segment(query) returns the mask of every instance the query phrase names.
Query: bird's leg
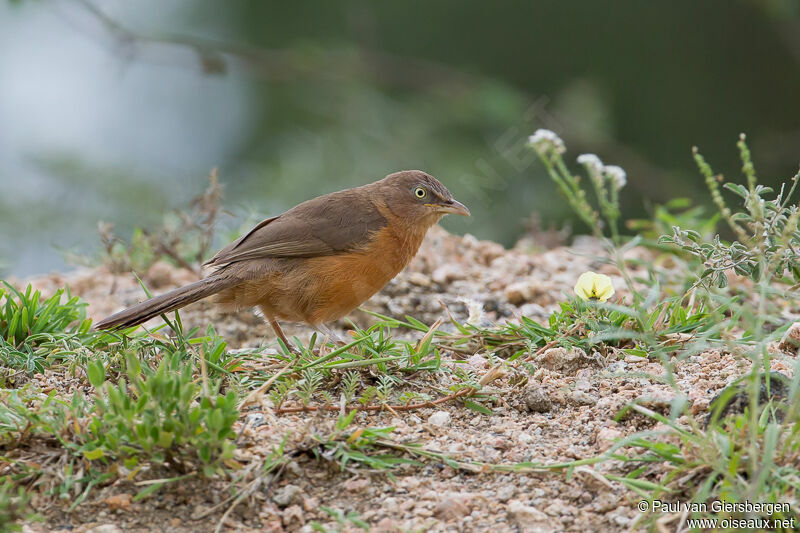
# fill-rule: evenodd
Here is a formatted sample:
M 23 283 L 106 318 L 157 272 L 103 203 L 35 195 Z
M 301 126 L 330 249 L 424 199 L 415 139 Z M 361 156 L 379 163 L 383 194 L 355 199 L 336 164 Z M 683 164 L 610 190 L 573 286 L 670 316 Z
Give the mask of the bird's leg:
M 272 316 L 267 317 L 269 323 L 273 330 L 276 334 L 283 342 L 288 349 L 294 353 L 296 353 L 296 350 L 290 343 L 279 324 Z
M 328 339 L 338 345 L 343 346 L 347 344 L 347 341 L 344 339 L 337 333 L 324 324 L 319 323 L 314 326 L 319 332 L 328 337 Z

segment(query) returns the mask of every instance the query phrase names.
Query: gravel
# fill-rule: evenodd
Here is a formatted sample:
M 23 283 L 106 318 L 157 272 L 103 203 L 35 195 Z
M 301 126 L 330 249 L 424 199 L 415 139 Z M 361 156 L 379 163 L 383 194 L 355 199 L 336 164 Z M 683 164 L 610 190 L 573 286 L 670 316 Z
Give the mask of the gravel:
M 313 520 L 334 531 L 340 527 L 321 507 L 356 513 L 376 531 L 626 531 L 640 515 L 636 509 L 638 497 L 617 484 L 607 485 L 585 471 L 519 474 L 459 471 L 442 464 L 405 465 L 394 471 L 394 479 L 350 466 L 346 469 L 300 454 L 285 468 L 278 483 L 266 485 L 244 500 L 228 515 L 226 531 L 310 531 Z M 498 400 L 490 417 L 453 402 L 411 412 L 357 413 L 353 427 L 396 427 L 391 437 L 402 442 L 420 442 L 426 449 L 443 451 L 460 460 L 499 463 L 537 462 L 550 463 L 592 457 L 608 449 L 615 441 L 655 423 L 634 414 L 614 422 L 618 410 L 636 399 L 661 411 L 676 394 L 663 383 L 661 363 L 644 358 L 553 347 L 534 359 L 526 384 L 512 383 L 507 375 L 490 384 Z M 590 256 L 603 254 L 601 244 L 592 239 L 577 240 L 573 248 L 562 247 L 531 254 L 529 241 L 512 250 L 470 236 L 456 237 L 434 227 L 410 267 L 364 305 L 366 309 L 401 318 L 407 314 L 429 324 L 443 318 L 443 329 L 450 327 L 442 303 L 459 320 L 499 323 L 517 320 L 521 313 L 545 324 L 583 271 L 591 270 L 612 276 L 618 297 L 629 296 L 615 267 L 595 261 Z M 84 504 L 68 514 L 68 502 L 53 502 L 43 513 L 46 522 L 25 525 L 32 532 L 69 529 L 75 533 L 158 530 L 180 532 L 214 530 L 227 505 L 201 519 L 193 519 L 230 496 L 229 480 L 189 480 L 165 485 L 155 496 L 138 501 L 108 497 L 139 492 L 130 482 L 119 482 L 92 491 Z M 277 416 L 258 402 L 241 415 L 238 459 L 244 466 L 265 458 L 284 441 L 287 451 L 300 446 L 305 435 L 336 420 L 336 412 Z M 113 275 L 103 267 L 41 277 L 33 282 L 47 294 L 68 283 L 73 291 L 89 302 L 88 314 L 97 319 L 143 299 L 138 283 L 131 275 Z M 727 352 L 709 352 L 684 360 L 674 360 L 674 378 L 693 411 L 702 412 L 717 393 L 750 368 L 745 360 Z M 185 329 L 211 323 L 233 348 L 250 348 L 275 343 L 271 330 L 250 310 L 227 315 L 203 301 L 181 312 Z M 161 290 L 197 279 L 190 273 L 158 264 L 142 278 Z M 84 386 L 81 378 L 50 371 L 34 379 L 36 387 L 55 389 L 64 398 Z M 442 352 L 443 365 L 469 365 L 479 376 L 492 366 L 487 352 L 464 356 Z M 791 358 L 776 345 L 771 369 L 791 376 Z M 305 326 L 286 324 L 286 333 L 307 340 L 313 331 Z M 350 316 L 359 326 L 374 323 L 374 318 L 360 310 Z M 796 347 L 800 326 L 783 340 L 786 347 Z M 594 467 L 621 476 L 628 474 L 609 463 Z M 650 250 L 634 249 L 627 252 L 633 258 L 649 258 Z M 333 326 L 344 335 L 349 323 L 343 321 Z M 109 513 L 102 522 L 96 521 L 100 510 Z M 396 330 L 397 335 L 419 338 L 412 333 Z

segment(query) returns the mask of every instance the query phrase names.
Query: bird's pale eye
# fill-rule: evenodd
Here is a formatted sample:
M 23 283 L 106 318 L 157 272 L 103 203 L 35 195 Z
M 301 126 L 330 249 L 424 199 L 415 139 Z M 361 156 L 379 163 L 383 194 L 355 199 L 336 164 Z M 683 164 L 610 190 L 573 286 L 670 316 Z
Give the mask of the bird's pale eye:
M 424 198 L 427 196 L 427 192 L 424 188 L 420 187 L 416 187 L 413 192 L 416 197 L 420 199 Z

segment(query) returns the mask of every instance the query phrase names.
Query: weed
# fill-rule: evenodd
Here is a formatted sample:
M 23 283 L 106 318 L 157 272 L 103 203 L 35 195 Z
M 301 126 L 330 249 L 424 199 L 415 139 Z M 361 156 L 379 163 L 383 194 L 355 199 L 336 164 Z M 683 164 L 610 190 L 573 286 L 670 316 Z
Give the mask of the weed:
M 30 520 L 36 517 L 29 509 L 31 497 L 21 486 L 17 486 L 9 479 L 0 483 L 0 533 L 9 533 L 23 530 L 18 522 L 22 520 Z
M 222 196 L 222 189 L 218 182 L 216 168 L 209 174 L 209 186 L 205 192 L 192 199 L 186 209 L 170 212 L 165 215 L 161 226 L 153 231 L 135 228 L 129 243 L 115 235 L 111 224 L 99 223 L 101 241 L 105 250 L 104 261 L 112 272 L 118 273 L 129 272 L 145 272 L 155 263 L 160 260 L 165 260 L 180 267 L 197 273 L 213 242 L 214 227 L 220 212 L 220 203 Z
M 89 380 L 97 390 L 96 413 L 88 425 L 86 439 L 81 451 L 86 459 L 97 460 L 109 457 L 123 459 L 130 470 L 143 461 L 150 461 L 180 464 L 181 460 L 199 459 L 205 475 L 212 475 L 221 462 L 232 457 L 235 435 L 232 426 L 238 418 L 237 397 L 231 390 L 224 396 L 213 393 L 204 394 L 201 385 L 194 380 L 191 365 L 186 364 L 176 353 L 166 353 L 154 371 L 133 356 L 126 358 L 126 378 L 115 384 L 106 382 L 104 370 L 100 363 L 91 364 L 88 369 Z
M 87 336 L 91 323 L 86 317 L 85 308 L 86 304 L 71 295 L 69 288 L 57 290 L 55 294 L 43 301 L 41 292 L 28 285 L 24 293 L 3 280 L 0 289 L 0 362 L 9 369 L 19 370 L 29 373 L 42 372 L 59 350 L 69 350 L 78 347 Z M 61 301 L 66 297 L 66 302 Z

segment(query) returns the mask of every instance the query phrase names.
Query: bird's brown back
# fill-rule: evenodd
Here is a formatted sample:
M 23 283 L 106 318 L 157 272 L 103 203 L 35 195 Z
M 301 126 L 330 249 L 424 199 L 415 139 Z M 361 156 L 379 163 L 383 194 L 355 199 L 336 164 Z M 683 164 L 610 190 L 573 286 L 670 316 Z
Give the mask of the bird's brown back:
M 215 301 L 234 308 L 259 306 L 265 314 L 279 319 L 319 324 L 343 317 L 383 287 L 403 269 L 415 255 L 429 227 L 438 220 L 439 216 L 423 221 L 407 219 L 394 213 L 381 193 L 387 184 L 376 182 L 365 186 L 323 196 L 299 205 L 274 219 L 270 219 L 219 253 L 208 263 L 212 266 L 221 265 L 218 272 L 241 279 L 242 283 L 220 293 Z M 294 243 L 306 238 L 304 248 Z

